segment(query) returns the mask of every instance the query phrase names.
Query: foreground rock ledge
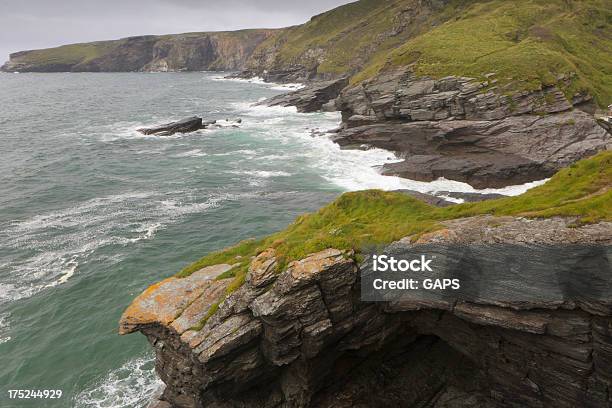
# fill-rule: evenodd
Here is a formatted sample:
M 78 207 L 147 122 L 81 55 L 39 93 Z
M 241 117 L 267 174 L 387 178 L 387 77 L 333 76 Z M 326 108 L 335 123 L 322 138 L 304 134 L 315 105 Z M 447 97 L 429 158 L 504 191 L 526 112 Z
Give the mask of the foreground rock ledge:
M 374 407 L 378 406 L 463 407 L 603 407 L 612 404 L 612 299 L 597 301 L 569 297 L 559 302 L 512 307 L 502 305 L 447 302 L 419 304 L 413 302 L 371 303 L 359 301 L 360 268 L 349 253 L 328 249 L 291 264 L 277 275 L 274 249 L 262 252 L 252 263 L 245 284 L 231 295 L 199 331 L 189 329 L 207 313 L 228 280 L 211 279 L 229 268 L 227 264 L 204 269 L 185 279 L 171 278 L 147 289 L 125 312 L 120 323 L 122 333 L 140 331 L 145 334 L 156 351 L 156 370 L 166 386 L 159 405 L 169 407 Z M 530 245 L 565 243 L 597 245 L 607 249 L 612 243 L 612 222 L 572 228 L 571 219 L 528 220 L 519 218 L 482 216 L 446 222 L 446 229 L 421 237 L 415 244 L 409 238 L 390 245 L 393 251 L 430 243 L 492 243 Z M 600 257 L 590 259 L 603 274 L 611 274 L 609 252 L 602 251 Z M 505 267 L 500 253 L 500 270 L 482 271 L 478 273 L 502 273 Z

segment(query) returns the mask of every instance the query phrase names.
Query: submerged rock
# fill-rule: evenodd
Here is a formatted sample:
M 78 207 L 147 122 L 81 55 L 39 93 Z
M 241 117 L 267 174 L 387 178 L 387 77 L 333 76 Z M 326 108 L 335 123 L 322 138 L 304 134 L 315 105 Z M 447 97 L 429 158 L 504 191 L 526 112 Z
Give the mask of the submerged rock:
M 269 249 L 253 260 L 245 284 L 228 297 L 200 331 L 176 329 L 185 312 L 196 306 L 201 314 L 213 305 L 206 289 L 228 280 L 192 285 L 203 278 L 191 278 L 177 291 L 177 279 L 162 282 L 140 296 L 124 314 L 121 321 L 122 333 L 139 330 L 146 335 L 156 351 L 156 370 L 167 386 L 161 398 L 171 407 L 343 407 L 366 406 L 481 407 L 600 407 L 609 405 L 612 376 L 612 305 L 610 293 L 612 224 L 607 222 L 577 227 L 570 218 L 533 220 L 511 217 L 482 216 L 445 222 L 443 229 L 418 237 L 406 237 L 380 252 L 405 257 L 436 244 L 442 257 L 460 251 L 459 260 L 463 277 L 491 282 L 468 300 L 439 294 L 428 300 L 405 299 L 389 302 L 361 302 L 359 289 L 369 270 L 369 262 L 358 264 L 350 253 L 328 249 L 291 263 L 278 274 L 275 250 Z M 529 271 L 509 270 L 507 260 L 513 250 L 521 256 L 556 246 L 573 245 L 578 250 L 558 251 L 559 262 L 528 262 Z M 526 272 L 530 276 L 513 285 L 507 276 Z M 495 250 L 487 258 L 478 251 L 495 244 Z M 150 310 L 153 315 L 143 319 L 141 309 Z M 157 307 L 160 300 L 176 306 Z M 575 274 L 564 274 L 579 266 Z M 159 296 L 175 292 L 176 297 Z M 530 299 L 522 303 L 512 299 Z

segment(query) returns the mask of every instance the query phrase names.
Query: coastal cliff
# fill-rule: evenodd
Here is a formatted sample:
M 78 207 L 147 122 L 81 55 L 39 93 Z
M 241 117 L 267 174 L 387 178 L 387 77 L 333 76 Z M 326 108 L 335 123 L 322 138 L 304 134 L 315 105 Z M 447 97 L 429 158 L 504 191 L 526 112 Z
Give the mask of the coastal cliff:
M 153 72 L 214 70 L 227 71 L 244 69 L 246 62 L 259 44 L 273 34 L 276 30 L 245 30 L 230 32 L 192 33 L 172 35 L 131 37 L 119 40 L 67 45 L 60 47 L 41 50 L 21 51 L 10 55 L 10 60 L 0 70 L 7 72 L 123 72 L 146 71 Z
M 599 407 L 609 405 L 612 379 L 612 306 L 610 253 L 612 246 L 612 153 L 604 152 L 562 170 L 544 185 L 519 196 L 436 208 L 405 194 L 374 191 L 348 193 L 316 213 L 300 217 L 285 230 L 257 241 L 247 241 L 206 257 L 168 279 L 150 287 L 130 304 L 120 320 L 120 334 L 142 331 L 155 349 L 157 372 L 166 385 L 157 407 L 277 407 L 410 406 L 433 407 Z M 479 281 L 496 283 L 467 298 L 437 294 L 433 299 L 402 299 L 383 302 L 360 301 L 364 293 L 360 285 L 371 268 L 370 252 L 408 257 L 433 246 L 461 261 L 458 270 L 467 289 Z M 554 249 L 557 260 L 552 263 L 549 251 L 525 261 L 526 269 L 508 270 L 508 258 L 524 256 L 538 249 Z
M 156 352 L 156 370 L 166 385 L 160 406 L 185 407 L 225 407 L 236 406 L 263 407 L 293 406 L 332 407 L 375 406 L 472 407 L 542 407 L 599 407 L 609 405 L 609 385 L 612 380 L 612 305 L 609 300 L 600 302 L 587 301 L 588 291 L 559 299 L 554 291 L 539 294 L 542 300 L 520 308 L 493 303 L 446 302 L 430 303 L 413 302 L 369 303 L 359 302 L 359 266 L 349 254 L 330 248 L 290 264 L 280 275 L 272 272 L 277 261 L 274 250 L 263 251 L 252 263 L 244 285 L 223 302 L 198 332 L 190 329 L 209 313 L 217 294 L 229 285 L 228 279 L 214 280 L 215 274 L 231 268 L 228 264 L 207 268 L 181 280 L 167 281 L 141 295 L 125 313 L 120 327 L 123 333 L 139 330 L 146 335 Z M 410 236 L 395 244 L 394 255 L 403 253 L 397 247 L 415 249 L 428 243 L 451 244 L 461 239 L 463 244 L 497 243 L 496 262 L 482 270 L 483 259 L 464 257 L 465 275 L 478 270 L 491 279 L 508 278 L 502 243 L 521 244 L 527 248 L 548 243 L 602 245 L 588 257 L 596 274 L 609 284 L 612 224 L 607 222 L 571 229 L 566 218 L 534 221 L 511 217 L 477 217 L 446 222 L 443 229 L 410 244 Z M 537 283 L 538 275 L 528 277 Z
M 612 137 L 604 122 L 598 122 L 595 115 L 612 103 L 612 43 L 609 8 L 601 1 L 572 2 L 550 1 L 489 2 L 407 1 L 376 2 L 360 1 L 315 17 L 304 25 L 276 33 L 258 47 L 249 62 L 245 76 L 260 75 L 271 81 L 311 81 L 307 88 L 271 99 L 269 105 L 296 106 L 299 111 L 337 110 L 342 113 L 342 129 L 331 138 L 345 148 L 380 148 L 392 151 L 403 161 L 383 166 L 383 174 L 430 182 L 441 177 L 468 183 L 476 188 L 497 188 L 544 179 L 571 163 L 612 147 Z

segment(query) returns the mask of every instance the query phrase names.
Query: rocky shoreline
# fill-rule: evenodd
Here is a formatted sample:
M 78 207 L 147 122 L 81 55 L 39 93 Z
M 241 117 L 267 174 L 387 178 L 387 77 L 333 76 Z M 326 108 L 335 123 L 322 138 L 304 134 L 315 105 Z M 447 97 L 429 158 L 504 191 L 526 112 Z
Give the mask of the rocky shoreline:
M 224 275 L 239 265 L 225 264 L 209 265 L 184 278 L 173 277 L 152 286 L 136 298 L 120 319 L 120 334 L 142 332 L 156 352 L 156 370 L 166 386 L 155 408 L 417 406 L 437 408 L 490 407 L 599 407 L 611 404 L 612 364 L 612 314 L 610 268 L 612 225 L 608 221 L 581 226 L 574 217 L 529 219 L 519 217 L 476 216 L 445 221 L 441 230 L 418 236 L 408 236 L 385 247 L 380 253 L 402 256 L 433 244 L 449 250 L 455 246 L 472 249 L 461 251 L 464 278 L 472 282 L 475 273 L 490 283 L 508 279 L 507 258 L 537 248 L 584 244 L 586 252 L 566 250 L 562 266 L 587 262 L 585 283 L 561 278 L 551 280 L 544 263 L 527 264 L 528 285 L 512 283 L 501 292 L 484 289 L 473 299 L 447 297 L 381 302 L 361 301 L 363 276 L 369 264 L 358 259 L 353 252 L 330 248 L 282 266 L 274 248 L 268 248 L 250 260 L 245 282 L 239 286 Z M 300 112 L 340 109 L 344 121 L 332 140 L 346 148 L 370 146 L 388 149 L 405 158 L 403 162 L 385 167 L 382 172 L 425 181 L 440 177 L 469 182 L 475 187 L 501 187 L 545 178 L 574 162 L 610 148 L 611 135 L 594 119 L 590 96 L 576 96 L 570 104 L 556 87 L 507 97 L 471 79 L 451 77 L 438 80 L 414 77 L 409 71 L 386 74 L 354 87 L 344 78 L 310 82 L 305 88 L 262 102 L 271 106 L 296 106 Z M 442 197 L 404 191 L 408 195 L 436 206 L 454 205 Z M 484 263 L 478 248 L 493 244 Z M 452 197 L 469 201 L 498 198 L 469 196 Z
M 152 286 L 136 298 L 120 319 L 120 334 L 142 332 L 156 352 L 156 370 L 166 386 L 155 408 L 416 406 L 438 408 L 489 407 L 597 407 L 611 405 L 612 363 L 612 296 L 609 289 L 612 225 L 608 221 L 581 226 L 574 217 L 529 219 L 519 217 L 477 216 L 443 222 L 443 229 L 420 236 L 408 236 L 385 247 L 380 253 L 402 256 L 433 244 L 445 248 L 473 248 L 461 251 L 464 279 L 475 280 L 474 271 L 490 283 L 508 279 L 507 258 L 517 251 L 528 254 L 533 248 L 584 245 L 587 252 L 564 251 L 567 258 L 560 265 L 587 263 L 588 283 L 549 278 L 545 264 L 527 264 L 526 278 L 501 291 L 487 292 L 486 287 L 475 300 L 449 297 L 383 302 L 361 302 L 363 274 L 368 272 L 368 263 L 359 260 L 353 252 L 330 248 L 281 267 L 274 248 L 268 248 L 250 260 L 245 282 L 236 288 L 233 279 L 222 277 L 238 265 L 222 264 L 207 266 L 184 278 L 173 277 Z M 475 187 L 499 187 L 541 179 L 579 160 L 610 148 L 611 135 L 594 120 L 590 96 L 580 94 L 570 104 L 556 87 L 506 97 L 471 79 L 452 77 L 437 80 L 415 77 L 408 71 L 381 76 L 354 87 L 344 78 L 311 82 L 305 88 L 262 102 L 271 106 L 296 106 L 300 112 L 340 109 L 343 125 L 331 138 L 344 148 L 371 146 L 388 149 L 405 158 L 403 162 L 385 167 L 382 172 L 423 180 L 441 177 L 468 182 Z M 408 195 L 436 206 L 454 205 L 442 197 L 404 191 Z M 485 262 L 475 255 L 481 247 L 494 244 Z M 498 198 L 469 196 L 452 197 L 469 201 Z
M 274 272 L 278 261 L 274 249 L 268 249 L 252 260 L 246 282 L 211 313 L 217 294 L 227 289 L 229 279 L 214 279 L 232 267 L 228 265 L 209 266 L 185 279 L 171 278 L 148 289 L 126 310 L 120 322 L 121 334 L 139 331 L 146 335 L 156 352 L 156 370 L 167 386 L 156 407 L 297 407 L 404 406 L 443 407 L 599 407 L 611 404 L 609 388 L 612 378 L 612 305 L 609 297 L 590 297 L 590 291 L 558 292 L 559 287 L 539 286 L 537 265 L 530 269 L 532 286 L 517 287 L 514 296 L 540 290 L 540 301 L 517 305 L 482 300 L 475 303 L 448 298 L 429 303 L 416 301 L 377 303 L 359 301 L 362 265 L 351 254 L 330 248 L 288 265 L 280 274 Z M 415 242 L 410 236 L 387 247 L 383 252 L 398 255 L 432 243 L 444 245 L 499 245 L 484 273 L 489 277 L 507 276 L 503 245 L 524 245 L 526 249 L 539 245 L 587 244 L 602 249 L 591 253 L 589 271 L 601 277 L 604 287 L 610 283 L 609 249 L 612 242 L 612 224 L 605 222 L 574 228 L 570 219 L 527 220 L 522 218 L 482 216 L 448 221 L 443 229 L 421 237 Z M 464 261 L 476 269 L 484 261 L 465 253 Z M 189 329 L 210 314 L 201 331 Z
M 486 82 L 460 77 L 448 77 L 437 80 L 426 77 L 416 77 L 407 67 L 379 75 L 364 83 L 349 85 L 345 77 L 333 80 L 309 82 L 305 88 L 262 102 L 270 106 L 296 106 L 299 112 L 306 112 L 338 110 L 342 115 L 341 130 L 332 136 L 332 140 L 345 148 L 377 147 L 393 152 L 404 161 L 383 166 L 382 174 L 398 176 L 420 181 L 432 181 L 441 177 L 467 183 L 478 189 L 503 187 L 544 179 L 574 162 L 612 148 L 612 135 L 593 115 L 596 107 L 591 96 L 577 93 L 570 101 L 556 85 L 532 92 L 511 93 L 509 89 L 496 87 L 495 73 L 490 73 Z

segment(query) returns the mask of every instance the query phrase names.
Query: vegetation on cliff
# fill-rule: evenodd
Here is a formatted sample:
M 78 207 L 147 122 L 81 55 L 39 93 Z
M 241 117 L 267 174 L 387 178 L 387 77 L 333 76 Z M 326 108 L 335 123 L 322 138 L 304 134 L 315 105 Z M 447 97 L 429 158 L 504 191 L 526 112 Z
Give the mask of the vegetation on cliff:
M 181 49 L 181 56 L 201 47 L 201 42 L 212 36 L 231 45 L 232 50 L 247 49 L 237 60 L 232 60 L 231 52 L 224 52 L 221 59 L 230 59 L 229 64 L 219 60 L 196 63 L 178 58 L 171 67 L 176 70 L 249 68 L 250 72 L 261 73 L 269 71 L 300 70 L 304 73 L 300 78 L 351 75 L 353 84 L 373 77 L 379 72 L 401 66 L 411 66 L 417 74 L 438 78 L 450 75 L 467 76 L 483 79 L 490 73 L 496 73 L 495 84 L 504 92 L 539 89 L 544 85 L 558 84 L 570 99 L 577 91 L 592 94 L 603 108 L 612 102 L 612 11 L 609 0 L 460 0 L 360 0 L 320 14 L 304 24 L 279 30 L 249 30 L 219 33 L 194 33 L 166 36 L 149 36 L 84 44 L 75 44 L 56 48 L 16 53 L 4 69 L 38 71 L 61 70 L 163 70 L 167 62 L 161 54 L 168 50 L 168 41 Z
M 6 71 L 35 72 L 74 71 L 106 71 L 173 70 L 196 70 L 213 69 L 224 70 L 241 69 L 257 45 L 270 36 L 276 30 L 256 29 L 227 32 L 200 32 L 170 35 L 130 37 L 118 40 L 73 44 L 53 48 L 18 52 L 11 55 L 11 60 L 1 68 Z
M 261 44 L 254 54 L 254 66 L 263 65 L 268 69 L 281 69 L 293 66 L 301 66 L 322 76 L 350 73 L 354 83 L 370 78 L 381 71 L 401 66 L 412 66 L 417 74 L 439 78 L 450 75 L 474 77 L 483 80 L 488 73 L 496 73 L 497 86 L 506 85 L 506 91 L 539 89 L 544 85 L 560 84 L 562 77 L 571 77 L 570 86 L 562 84 L 568 98 L 581 91 L 594 95 L 601 107 L 612 102 L 612 11 L 608 0 L 521 0 L 517 1 L 495 0 L 482 1 L 468 0 L 426 1 L 407 0 L 385 1 L 362 0 L 336 9 L 315 17 L 306 24 L 280 32 Z M 269 55 L 274 50 L 275 59 L 265 62 L 257 59 L 258 55 Z
M 571 86 L 565 90 L 568 98 L 582 90 L 596 97 L 602 107 L 612 102 L 612 34 L 610 23 L 612 14 L 609 1 L 603 0 L 574 1 L 568 0 L 524 0 L 513 2 L 501 0 L 484 1 L 475 3 L 444 23 L 419 36 L 413 38 L 385 55 L 378 55 L 353 81 L 358 81 L 372 75 L 382 69 L 397 66 L 413 65 L 415 73 L 439 78 L 450 75 L 460 75 L 484 79 L 485 74 L 494 72 L 500 84 L 511 84 L 510 88 L 533 90 L 539 89 L 544 85 L 556 85 L 561 77 L 572 77 Z
M 440 208 L 434 207 L 402 193 L 374 190 L 346 193 L 330 204 L 315 213 L 300 216 L 285 230 L 259 240 L 247 240 L 233 247 L 210 254 L 179 272 L 177 277 L 185 277 L 204 267 L 224 263 L 236 266 L 218 279 L 235 278 L 226 293 L 231 293 L 243 283 L 252 257 L 267 248 L 275 247 L 280 270 L 290 262 L 327 248 L 352 249 L 358 253 L 364 249 L 386 244 L 407 236 L 416 236 L 442 228 L 441 221 L 487 214 L 499 216 L 520 216 L 538 218 L 557 216 L 576 217 L 576 223 L 594 223 L 600 221 L 612 221 L 612 151 L 605 151 L 591 158 L 580 161 L 554 175 L 548 182 L 519 196 Z

